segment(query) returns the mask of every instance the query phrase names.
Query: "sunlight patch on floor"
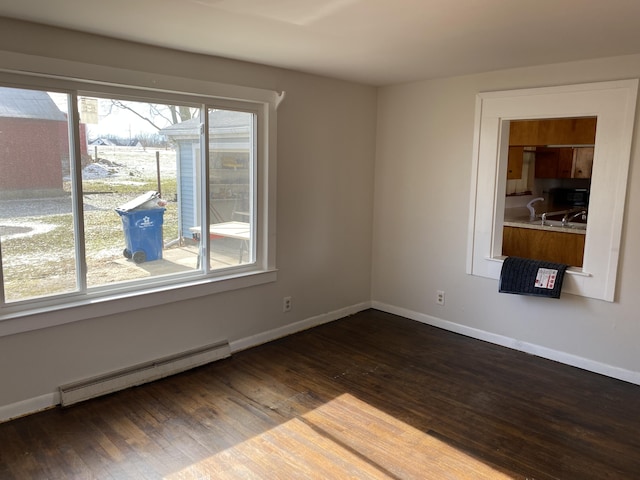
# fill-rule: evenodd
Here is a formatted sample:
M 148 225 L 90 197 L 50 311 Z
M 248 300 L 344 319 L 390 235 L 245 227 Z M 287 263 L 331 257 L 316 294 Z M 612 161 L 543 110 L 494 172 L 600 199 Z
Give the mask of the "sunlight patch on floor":
M 322 406 L 186 468 L 165 477 L 165 480 L 188 480 L 272 478 L 306 478 L 317 479 L 340 478 L 376 479 L 440 479 L 444 478 L 497 480 L 511 478 L 469 455 L 397 419 L 349 394 L 343 394 Z

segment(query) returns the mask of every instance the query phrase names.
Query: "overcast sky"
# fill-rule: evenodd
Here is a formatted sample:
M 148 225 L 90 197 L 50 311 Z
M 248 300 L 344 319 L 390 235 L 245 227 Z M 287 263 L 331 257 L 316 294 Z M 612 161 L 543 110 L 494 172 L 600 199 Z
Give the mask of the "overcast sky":
M 81 110 L 81 116 L 82 122 L 87 124 L 88 140 L 92 140 L 100 136 L 104 136 L 109 134 L 125 138 L 135 138 L 139 133 L 150 134 L 157 133 L 157 130 L 146 121 L 133 113 L 127 110 L 116 107 L 110 108 L 110 101 L 106 99 L 95 99 L 98 103 L 98 124 L 93 123 L 89 115 L 84 115 Z M 48 93 L 62 112 L 68 113 L 66 94 L 50 92 Z M 146 116 L 148 111 L 147 104 L 138 104 L 140 113 Z M 155 118 L 156 123 L 163 122 L 161 126 L 168 126 L 170 122 Z M 128 102 L 129 105 L 135 106 L 137 102 Z

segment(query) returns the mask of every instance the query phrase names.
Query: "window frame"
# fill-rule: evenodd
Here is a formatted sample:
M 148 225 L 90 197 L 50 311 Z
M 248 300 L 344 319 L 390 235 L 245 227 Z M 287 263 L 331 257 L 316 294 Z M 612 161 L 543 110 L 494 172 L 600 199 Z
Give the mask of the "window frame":
M 284 95 L 274 91 L 117 69 L 0 52 L 0 64 L 5 64 L 7 68 L 0 69 L 0 84 L 16 88 L 32 88 L 69 94 L 69 122 L 72 128 L 72 171 L 79 169 L 79 124 L 77 120 L 77 95 L 114 96 L 118 98 L 172 104 L 192 104 L 200 106 L 204 112 L 210 107 L 255 113 L 255 156 L 253 174 L 254 214 L 252 224 L 253 262 L 229 268 L 210 270 L 208 260 L 202 262 L 205 268 L 193 272 L 135 281 L 115 286 L 108 286 L 47 298 L 14 302 L 0 307 L 0 336 L 42 328 L 204 296 L 275 281 L 277 277 L 275 262 L 275 178 L 277 107 Z M 202 187 L 208 192 L 208 161 L 203 161 Z M 79 195 L 74 203 L 74 215 L 82 211 L 82 201 Z M 74 177 L 74 188 L 80 188 L 81 177 L 77 173 Z M 208 208 L 204 208 L 200 218 L 208 220 Z M 96 73 L 105 80 L 95 80 Z M 204 254 L 208 257 L 208 248 L 204 247 Z M 72 78 L 68 76 L 70 72 L 76 75 Z M 210 200 L 207 194 L 206 206 Z
M 586 236 L 583 268 L 572 267 L 568 269 L 563 288 L 563 292 L 614 302 L 631 147 L 633 137 L 638 85 L 638 79 L 483 93 L 477 94 L 467 257 L 467 273 L 488 278 L 499 279 L 502 263 L 502 233 L 504 213 L 509 131 L 510 120 L 594 116 L 598 117 L 590 198 L 589 221 Z

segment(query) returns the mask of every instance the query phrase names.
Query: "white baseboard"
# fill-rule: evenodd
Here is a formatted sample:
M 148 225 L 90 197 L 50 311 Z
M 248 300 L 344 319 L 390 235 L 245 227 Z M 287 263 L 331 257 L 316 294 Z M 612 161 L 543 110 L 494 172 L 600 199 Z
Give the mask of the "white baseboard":
M 302 331 L 349 316 L 364 310 L 371 308 L 371 302 L 367 301 L 337 310 L 312 317 L 271 330 L 230 342 L 230 345 L 232 353 L 253 347 Z
M 625 369 L 613 366 L 575 355 L 526 342 L 448 321 L 439 318 L 380 302 L 372 301 L 371 308 L 397 315 L 463 335 L 523 352 L 610 377 L 635 384 L 640 385 L 640 372 Z
M 42 411 L 51 408 L 60 403 L 58 391 L 46 394 L 8 405 L 0 406 L 0 423 L 24 416 Z
M 230 342 L 229 346 L 232 353 L 253 347 L 295 333 L 351 315 L 372 307 L 370 301 L 361 303 L 319 315 L 255 335 Z M 16 418 L 54 407 L 60 403 L 60 395 L 58 391 L 11 404 L 0 406 L 0 423 Z

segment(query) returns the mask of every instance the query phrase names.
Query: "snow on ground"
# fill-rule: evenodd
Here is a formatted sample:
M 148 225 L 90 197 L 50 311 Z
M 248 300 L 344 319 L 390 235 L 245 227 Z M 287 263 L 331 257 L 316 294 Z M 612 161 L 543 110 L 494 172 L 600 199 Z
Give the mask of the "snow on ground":
M 83 170 L 82 174 L 82 178 L 86 180 L 89 179 L 100 179 L 108 177 L 112 174 L 117 173 L 117 169 L 98 163 L 93 163 L 86 166 Z
M 36 222 L 19 222 L 3 220 L 0 226 L 0 233 L 1 241 L 6 241 L 10 239 L 27 238 L 37 234 L 42 234 L 47 233 L 57 227 L 51 224 Z

